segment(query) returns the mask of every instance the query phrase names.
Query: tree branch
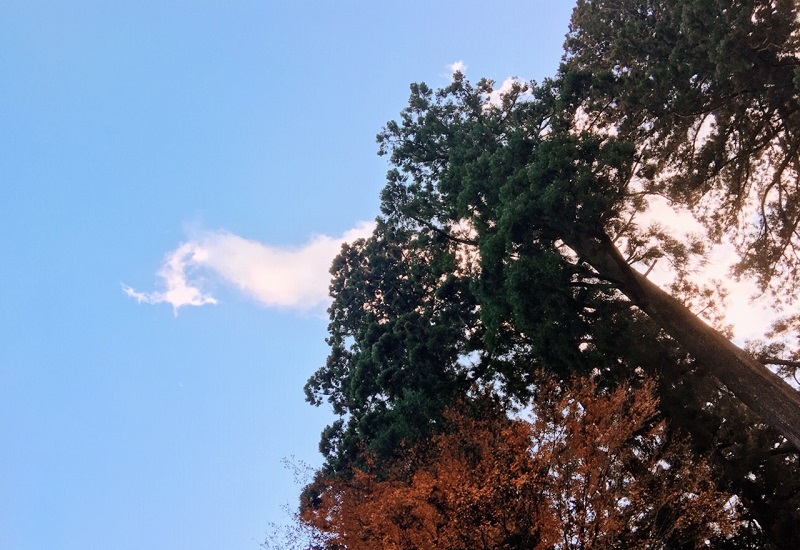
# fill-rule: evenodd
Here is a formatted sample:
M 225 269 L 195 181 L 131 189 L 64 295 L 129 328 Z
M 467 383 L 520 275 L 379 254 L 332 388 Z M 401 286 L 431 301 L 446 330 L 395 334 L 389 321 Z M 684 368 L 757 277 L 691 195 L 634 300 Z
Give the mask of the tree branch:
M 800 369 L 800 361 L 787 360 L 769 357 L 764 356 L 760 356 L 756 358 L 759 362 L 765 365 L 774 365 L 790 367 L 797 369 Z

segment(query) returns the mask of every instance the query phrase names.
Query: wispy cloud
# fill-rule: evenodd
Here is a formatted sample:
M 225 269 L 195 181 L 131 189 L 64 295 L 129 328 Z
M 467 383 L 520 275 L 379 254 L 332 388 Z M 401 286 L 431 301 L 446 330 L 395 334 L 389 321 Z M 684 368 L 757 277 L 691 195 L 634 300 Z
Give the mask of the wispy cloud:
M 276 247 L 242 237 L 226 231 L 203 232 L 166 255 L 164 263 L 157 273 L 162 289 L 151 292 L 140 292 L 123 283 L 122 288 L 125 293 L 139 302 L 151 304 L 166 303 L 171 304 L 176 314 L 180 307 L 216 304 L 218 300 L 205 288 L 211 283 L 216 284 L 222 283 L 235 287 L 248 296 L 267 306 L 308 310 L 321 306 L 328 301 L 329 266 L 343 243 L 371 235 L 374 223 L 364 222 L 339 237 L 316 235 L 302 247 L 292 248 Z
M 181 245 L 167 255 L 164 263 L 157 274 L 162 281 L 163 291 L 145 292 L 140 292 L 123 283 L 122 288 L 125 293 L 134 298 L 140 303 L 156 304 L 165 302 L 172 305 L 176 313 L 179 307 L 190 305 L 197 306 L 209 304 L 216 304 L 217 300 L 210 295 L 204 293 L 196 286 L 196 282 L 190 280 L 190 275 L 195 268 L 201 265 L 203 258 L 207 256 L 204 252 L 201 243 L 195 242 L 189 242 Z

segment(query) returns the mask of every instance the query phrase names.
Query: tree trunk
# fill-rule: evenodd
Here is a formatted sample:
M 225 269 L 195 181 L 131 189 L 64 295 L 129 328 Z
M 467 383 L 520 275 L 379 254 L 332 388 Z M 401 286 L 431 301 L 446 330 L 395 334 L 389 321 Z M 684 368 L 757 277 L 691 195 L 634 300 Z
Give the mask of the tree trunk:
M 610 281 L 637 306 L 665 330 L 712 375 L 765 422 L 784 436 L 796 448 L 800 450 L 800 394 L 778 376 L 770 371 L 752 356 L 737 346 L 694 314 L 674 297 L 660 288 L 630 266 L 605 233 L 599 237 L 575 236 L 564 242 L 603 277 Z

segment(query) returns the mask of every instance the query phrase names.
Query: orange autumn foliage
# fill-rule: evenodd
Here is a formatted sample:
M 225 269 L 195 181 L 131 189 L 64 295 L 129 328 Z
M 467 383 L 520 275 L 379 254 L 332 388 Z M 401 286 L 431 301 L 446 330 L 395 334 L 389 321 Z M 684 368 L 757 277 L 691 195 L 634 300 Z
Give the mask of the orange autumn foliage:
M 550 383 L 541 390 L 530 420 L 508 418 L 499 407 L 486 407 L 479 416 L 455 409 L 448 412 L 449 430 L 415 449 L 380 477 L 372 471 L 356 470 L 350 479 L 321 479 L 316 482 L 317 497 L 303 506 L 302 521 L 325 534 L 327 548 L 352 550 L 471 549 L 628 548 L 693 547 L 735 531 L 737 517 L 729 496 L 716 490 L 706 463 L 694 460 L 684 442 L 672 441 L 664 423 L 657 420 L 657 404 L 651 385 L 600 392 L 593 381 L 582 380 L 565 391 Z

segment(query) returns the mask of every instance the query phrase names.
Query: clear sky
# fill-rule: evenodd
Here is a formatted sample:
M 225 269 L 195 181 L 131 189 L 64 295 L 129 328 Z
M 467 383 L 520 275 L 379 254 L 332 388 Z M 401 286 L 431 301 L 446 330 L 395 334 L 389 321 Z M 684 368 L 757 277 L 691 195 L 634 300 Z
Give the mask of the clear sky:
M 292 456 L 318 465 L 317 442 L 331 413 L 306 405 L 301 386 L 325 359 L 327 266 L 342 239 L 359 235 L 376 215 L 387 162 L 376 155 L 375 134 L 405 106 L 410 82 L 446 85 L 452 64 L 462 61 L 470 78 L 544 78 L 556 70 L 572 4 L 569 0 L 492 1 L 267 1 L 47 2 L 10 0 L 0 3 L 0 510 L 0 549 L 257 549 L 270 523 L 283 521 L 282 503 L 294 507 L 299 488 L 280 460 Z

